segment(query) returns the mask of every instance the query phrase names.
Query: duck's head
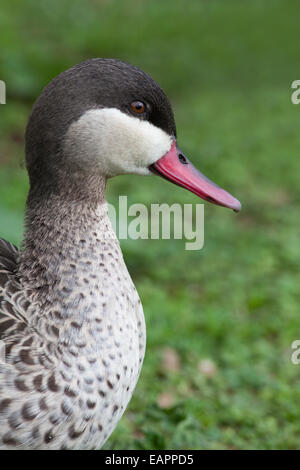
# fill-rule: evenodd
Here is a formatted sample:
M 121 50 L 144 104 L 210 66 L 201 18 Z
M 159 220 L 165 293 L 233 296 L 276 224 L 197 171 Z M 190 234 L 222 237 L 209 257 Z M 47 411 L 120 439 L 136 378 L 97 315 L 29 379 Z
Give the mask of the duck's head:
M 27 127 L 26 138 L 26 161 L 32 187 L 41 186 L 56 188 L 78 177 L 84 185 L 85 176 L 89 175 L 109 177 L 126 173 L 147 175 L 153 172 L 213 203 L 239 211 L 241 206 L 238 200 L 209 180 L 194 167 L 177 146 L 176 137 L 176 128 L 172 108 L 165 94 L 155 81 L 146 73 L 131 65 L 112 59 L 92 59 L 75 66 L 56 77 L 44 90 L 35 104 Z

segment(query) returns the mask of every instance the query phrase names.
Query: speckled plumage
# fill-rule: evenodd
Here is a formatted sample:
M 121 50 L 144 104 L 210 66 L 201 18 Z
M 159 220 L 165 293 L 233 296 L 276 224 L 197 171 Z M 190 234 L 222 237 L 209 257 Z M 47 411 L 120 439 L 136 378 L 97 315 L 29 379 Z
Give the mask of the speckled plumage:
M 0 327 L 6 347 L 6 364 L 0 364 L 0 448 L 83 449 L 100 448 L 112 431 L 123 413 L 135 387 L 143 360 L 145 347 L 145 329 L 143 312 L 138 295 L 126 268 L 118 242 L 110 226 L 105 203 L 93 208 L 77 204 L 67 212 L 61 213 L 53 200 L 53 216 L 52 223 L 38 233 L 38 241 L 47 233 L 48 244 L 41 247 L 37 240 L 27 240 L 27 249 L 21 254 L 5 242 L 1 240 L 1 302 Z

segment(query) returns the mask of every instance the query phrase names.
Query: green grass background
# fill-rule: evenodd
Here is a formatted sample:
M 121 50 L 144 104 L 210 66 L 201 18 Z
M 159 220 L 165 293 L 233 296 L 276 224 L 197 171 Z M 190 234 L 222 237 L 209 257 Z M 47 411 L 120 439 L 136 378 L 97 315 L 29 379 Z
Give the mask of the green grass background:
M 295 0 L 150 0 L 36 1 L 2 0 L 0 14 L 0 78 L 7 83 L 7 105 L 0 105 L 0 236 L 19 244 L 21 238 L 24 207 L 28 182 L 23 165 L 24 128 L 33 102 L 47 82 L 64 69 L 89 57 L 115 57 L 131 62 L 149 72 L 166 91 L 174 106 L 181 148 L 202 171 L 241 200 L 244 209 L 240 214 L 207 204 L 205 208 L 205 247 L 200 251 L 184 251 L 184 240 L 122 241 L 125 258 L 144 305 L 148 335 L 147 352 L 141 376 L 130 406 L 105 447 L 111 449 L 300 449 L 300 367 L 291 363 L 291 343 L 300 337 L 299 304 L 299 243 L 300 107 L 291 104 L 291 81 L 300 79 L 299 58 L 299 2 Z M 108 200 L 115 204 L 119 194 L 128 194 L 129 202 L 156 203 L 200 203 L 195 196 L 160 179 L 125 176 L 111 181 L 108 186 Z M 165 362 L 166 347 L 177 360 L 174 370 Z M 210 360 L 211 373 L 203 372 L 203 360 Z

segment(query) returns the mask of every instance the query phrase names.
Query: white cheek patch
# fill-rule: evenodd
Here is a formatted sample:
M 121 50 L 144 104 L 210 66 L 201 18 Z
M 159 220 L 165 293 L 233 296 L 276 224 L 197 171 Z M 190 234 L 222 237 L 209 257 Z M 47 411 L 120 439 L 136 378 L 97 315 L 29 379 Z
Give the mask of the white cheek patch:
M 70 157 L 78 165 L 84 167 L 97 166 L 107 177 L 125 173 L 149 174 L 149 166 L 167 153 L 172 144 L 172 137 L 161 129 L 148 122 L 128 115 L 115 108 L 102 108 L 104 109 L 89 110 L 70 126 L 64 142 L 64 153 L 66 157 Z

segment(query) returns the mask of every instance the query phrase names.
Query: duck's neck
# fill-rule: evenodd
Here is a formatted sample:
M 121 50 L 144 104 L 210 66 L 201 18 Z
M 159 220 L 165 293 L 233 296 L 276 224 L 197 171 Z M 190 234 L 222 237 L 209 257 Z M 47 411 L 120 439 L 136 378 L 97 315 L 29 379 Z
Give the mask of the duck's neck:
M 75 182 L 66 181 L 65 187 L 61 184 L 56 192 L 48 193 L 36 187 L 34 191 L 30 191 L 27 204 L 26 219 L 26 230 L 23 245 L 23 249 L 20 258 L 18 274 L 24 287 L 33 291 L 41 302 L 46 302 L 56 294 L 62 295 L 72 289 L 76 289 L 76 276 L 82 276 L 84 272 L 89 273 L 92 269 L 88 267 L 96 262 L 99 266 L 101 255 L 109 242 L 118 246 L 118 241 L 111 227 L 107 212 L 107 206 L 105 198 L 105 179 L 97 177 L 90 177 L 85 182 L 74 186 Z
M 27 229 L 24 241 L 24 249 L 21 253 L 17 275 L 29 304 L 26 316 L 32 330 L 37 331 L 40 337 L 47 341 L 47 351 L 42 354 L 47 358 L 63 355 L 70 367 L 77 367 L 78 360 L 85 369 L 88 361 L 87 371 L 103 371 L 103 376 L 115 370 L 113 360 L 118 359 L 118 366 L 128 372 L 129 387 L 126 374 L 124 386 L 115 388 L 125 390 L 123 399 L 124 403 L 129 400 L 140 370 L 145 350 L 145 331 L 144 318 L 139 299 L 124 262 L 118 241 L 109 221 L 104 195 L 105 181 L 92 180 L 86 193 L 80 198 L 74 198 L 69 190 L 43 198 L 31 193 L 28 200 L 27 219 Z

